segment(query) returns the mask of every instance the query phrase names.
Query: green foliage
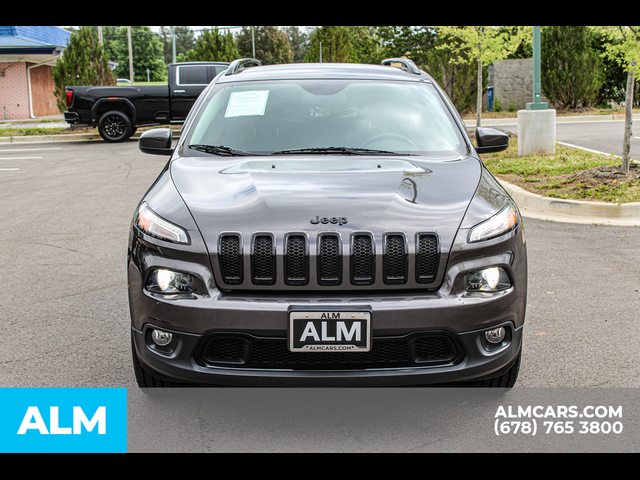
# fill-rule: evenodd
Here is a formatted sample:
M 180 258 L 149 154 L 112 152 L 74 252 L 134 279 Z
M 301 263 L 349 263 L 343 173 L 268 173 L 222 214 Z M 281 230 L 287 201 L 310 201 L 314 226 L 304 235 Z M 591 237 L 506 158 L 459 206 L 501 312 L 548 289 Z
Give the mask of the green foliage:
M 428 53 L 426 60 L 427 65 L 425 69 L 445 91 L 458 110 L 462 113 L 468 113 L 475 110 L 477 99 L 477 65 L 472 57 L 472 50 L 462 48 L 462 40 L 454 36 L 444 34 L 440 34 L 432 49 Z M 482 86 L 482 92 L 486 93 L 488 76 L 488 68 L 483 65 Z M 464 61 L 451 61 L 454 55 Z
M 292 49 L 287 34 L 275 26 L 256 26 L 252 27 L 243 27 L 242 31 L 237 35 L 237 43 L 240 56 L 246 58 L 254 58 L 260 61 L 263 65 L 292 63 L 294 57 L 290 50 Z M 255 58 L 252 52 L 255 41 Z
M 617 53 L 610 55 L 606 53 L 607 44 L 613 42 L 620 42 L 617 40 L 608 38 L 608 36 L 598 30 L 593 30 L 593 37 L 592 45 L 602 59 L 603 65 L 604 80 L 601 88 L 598 94 L 598 102 L 597 106 L 604 107 L 609 107 L 610 103 L 621 104 L 625 101 L 627 75 L 622 64 L 621 54 Z
M 154 34 L 148 26 L 131 26 L 132 49 L 134 80 L 147 81 L 147 70 L 149 70 L 150 81 L 165 81 L 167 77 L 167 69 L 163 57 L 163 47 L 162 40 Z M 106 48 L 110 60 L 117 62 L 118 66 L 113 73 L 119 78 L 129 78 L 129 56 L 127 26 L 104 27 L 105 35 L 108 42 Z
M 320 59 L 320 42 L 322 45 L 322 62 L 327 63 L 351 63 L 356 61 L 356 53 L 351 42 L 351 32 L 348 26 L 320 26 L 310 35 L 310 45 L 309 50 L 305 56 L 304 62 L 318 62 Z
M 108 62 L 101 45 L 89 27 L 82 27 L 76 32 L 72 33 L 67 47 L 63 55 L 52 70 L 55 87 L 54 94 L 57 98 L 57 106 L 62 113 L 67 110 L 65 88 L 69 86 L 116 85 L 116 79 L 108 66 Z
M 592 107 L 596 102 L 604 81 L 603 59 L 593 47 L 593 34 L 587 26 L 549 26 L 543 28 L 541 32 L 541 87 L 544 94 L 549 100 L 564 108 Z
M 296 26 L 283 27 L 283 31 L 287 34 L 293 56 L 292 61 L 296 63 L 303 62 L 306 54 L 309 48 L 309 35 L 305 32 L 303 32 Z
M 408 26 L 383 26 L 378 28 L 377 34 L 382 41 L 382 48 L 381 53 L 384 58 L 392 58 L 405 57 L 411 59 L 418 66 L 426 70 L 429 63 L 429 57 L 437 41 L 437 36 L 435 31 L 429 27 L 423 26 L 414 27 Z
M 376 31 L 378 27 L 370 26 L 350 26 L 350 39 L 352 46 L 353 55 L 352 59 L 353 63 L 372 64 L 379 65 L 386 58 L 380 46 Z
M 173 51 L 172 28 L 175 28 L 176 57 L 182 53 L 186 55 L 189 51 L 194 49 L 196 44 L 195 35 L 189 26 L 177 26 L 173 27 L 169 26 L 160 26 L 160 33 L 163 45 L 164 59 L 165 63 L 169 64 L 173 62 Z
M 177 62 L 188 61 L 230 62 L 240 58 L 236 42 L 232 34 L 228 31 L 224 34 L 220 33 L 219 28 L 212 29 L 214 30 L 205 29 L 196 41 L 195 48 L 189 51 L 184 55 L 178 55 Z

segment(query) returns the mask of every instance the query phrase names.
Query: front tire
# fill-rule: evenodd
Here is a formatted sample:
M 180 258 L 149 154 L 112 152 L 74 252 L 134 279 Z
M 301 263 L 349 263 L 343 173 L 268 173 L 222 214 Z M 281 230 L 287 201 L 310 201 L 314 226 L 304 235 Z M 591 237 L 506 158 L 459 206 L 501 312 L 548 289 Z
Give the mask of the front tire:
M 109 111 L 100 118 L 98 125 L 98 130 L 102 138 L 106 141 L 112 143 L 127 141 L 134 131 L 129 117 L 120 111 Z

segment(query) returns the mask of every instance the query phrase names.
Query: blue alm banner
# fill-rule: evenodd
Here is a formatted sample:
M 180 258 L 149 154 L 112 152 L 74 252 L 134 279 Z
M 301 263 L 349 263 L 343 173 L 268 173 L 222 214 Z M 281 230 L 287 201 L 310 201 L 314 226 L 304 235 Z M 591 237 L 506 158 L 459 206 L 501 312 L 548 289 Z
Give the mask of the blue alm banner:
M 0 424 L 0 453 L 127 453 L 127 391 L 123 388 L 0 388 L 0 404 L 2 408 L 3 420 Z

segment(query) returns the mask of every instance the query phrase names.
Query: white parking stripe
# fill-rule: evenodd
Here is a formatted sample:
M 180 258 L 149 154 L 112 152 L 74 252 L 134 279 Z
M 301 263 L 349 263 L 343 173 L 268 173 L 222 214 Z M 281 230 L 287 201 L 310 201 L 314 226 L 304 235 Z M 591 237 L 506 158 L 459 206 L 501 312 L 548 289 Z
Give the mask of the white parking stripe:
M 0 149 L 0 153 L 25 152 L 30 151 L 56 150 L 60 150 L 63 148 L 59 147 L 51 147 L 49 148 L 35 148 L 13 149 Z
M 17 168 L 0 168 L 0 171 L 18 171 L 21 169 Z
M 26 160 L 37 159 L 41 159 L 44 157 L 0 157 L 0 160 Z

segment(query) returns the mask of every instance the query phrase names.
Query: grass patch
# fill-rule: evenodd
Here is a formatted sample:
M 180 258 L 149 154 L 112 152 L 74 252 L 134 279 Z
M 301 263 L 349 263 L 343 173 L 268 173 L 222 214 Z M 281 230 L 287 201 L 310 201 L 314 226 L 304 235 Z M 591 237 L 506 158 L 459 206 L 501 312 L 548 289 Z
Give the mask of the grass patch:
M 483 155 L 482 159 L 489 169 L 499 178 L 529 191 L 543 196 L 567 199 L 599 201 L 617 203 L 640 202 L 640 165 L 632 164 L 629 175 L 625 176 L 618 170 L 621 160 L 613 156 L 598 154 L 558 144 L 554 155 L 531 155 L 518 157 L 517 139 L 511 138 L 509 149 L 505 152 Z
M 48 135 L 56 135 L 66 133 L 67 128 L 23 128 L 25 129 L 17 128 L 4 128 L 0 130 L 0 137 L 25 136 Z M 74 131 L 69 133 L 75 133 Z

